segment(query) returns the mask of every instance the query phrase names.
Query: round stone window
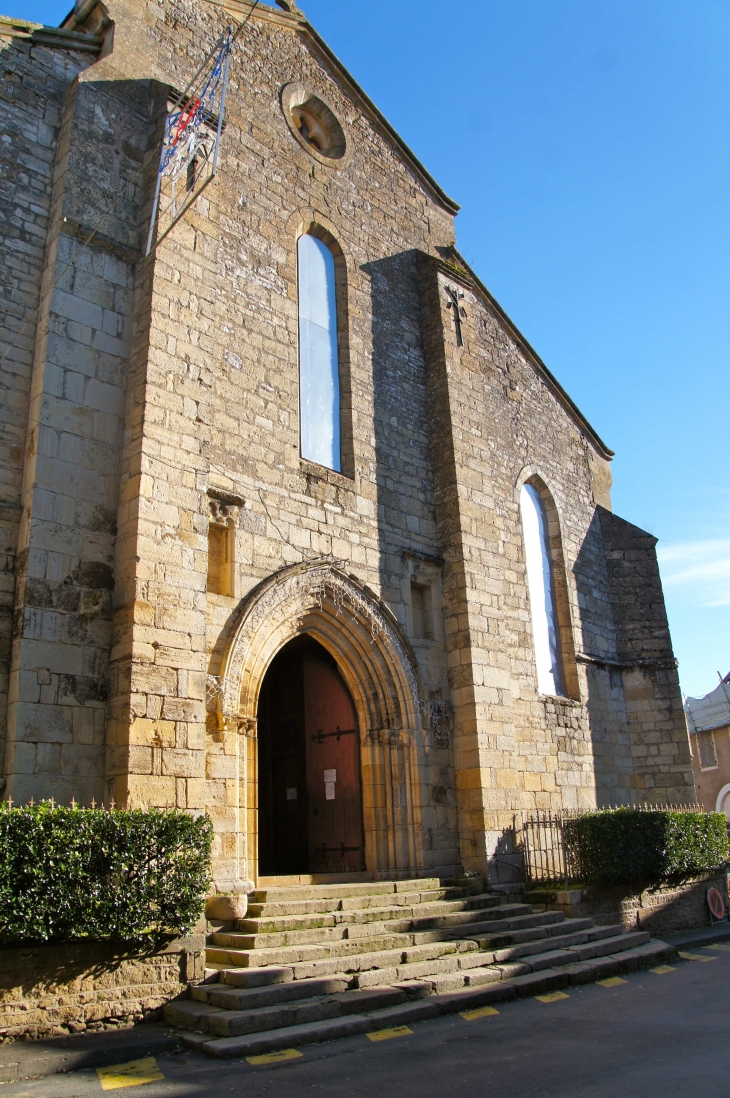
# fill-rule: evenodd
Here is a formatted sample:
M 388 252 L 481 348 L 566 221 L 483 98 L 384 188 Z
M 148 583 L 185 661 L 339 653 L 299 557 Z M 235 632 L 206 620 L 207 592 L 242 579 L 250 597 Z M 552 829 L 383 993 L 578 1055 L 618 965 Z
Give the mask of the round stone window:
M 285 118 L 293 135 L 302 146 L 319 161 L 334 166 L 342 166 L 347 152 L 347 143 L 343 129 L 335 114 L 322 98 L 314 94 L 302 83 L 292 83 L 285 86 L 282 91 L 282 107 Z

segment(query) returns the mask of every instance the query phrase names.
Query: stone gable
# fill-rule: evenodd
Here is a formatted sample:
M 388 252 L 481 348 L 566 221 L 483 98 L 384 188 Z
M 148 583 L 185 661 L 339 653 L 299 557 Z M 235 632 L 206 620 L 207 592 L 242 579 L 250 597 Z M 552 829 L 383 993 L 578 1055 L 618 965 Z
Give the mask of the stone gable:
M 334 656 L 358 713 L 366 870 L 377 875 L 455 873 L 462 865 L 507 881 L 516 872 L 512 838 L 515 813 L 608 803 L 694 799 L 691 769 L 676 674 L 651 539 L 610 515 L 610 452 L 454 249 L 454 204 L 401 142 L 299 13 L 232 1 L 225 10 L 205 0 L 154 4 L 109 0 L 87 26 L 68 25 L 89 52 L 9 36 L 5 52 L 31 84 L 54 72 L 43 128 L 27 129 L 41 107 L 16 95 L 16 137 L 28 158 L 36 131 L 39 167 L 2 191 L 8 271 L 23 253 L 23 297 L 6 297 L 10 330 L 35 308 L 34 323 L 3 362 L 11 393 L 0 459 L 7 478 L 7 622 L 14 606 L 16 634 L 4 657 L 10 686 L 5 778 L 14 800 L 49 796 L 207 811 L 215 822 L 216 885 L 228 892 L 257 876 L 257 691 L 275 647 L 261 636 L 259 663 L 241 649 L 245 623 L 258 613 L 280 645 L 306 631 Z M 143 256 L 169 88 L 181 90 L 228 24 L 252 16 L 233 47 L 220 172 L 150 257 Z M 341 474 L 300 458 L 296 241 L 304 231 L 316 234 L 335 256 L 343 470 Z M 518 493 L 527 480 L 539 484 L 546 502 L 567 697 L 538 695 Z M 284 112 L 293 82 L 334 115 L 347 149 L 338 159 L 311 153 Z M 227 580 L 210 590 L 208 533 L 212 522 Z M 39 191 L 37 232 L 19 229 L 14 211 Z M 273 591 L 296 590 L 289 602 L 270 602 Z

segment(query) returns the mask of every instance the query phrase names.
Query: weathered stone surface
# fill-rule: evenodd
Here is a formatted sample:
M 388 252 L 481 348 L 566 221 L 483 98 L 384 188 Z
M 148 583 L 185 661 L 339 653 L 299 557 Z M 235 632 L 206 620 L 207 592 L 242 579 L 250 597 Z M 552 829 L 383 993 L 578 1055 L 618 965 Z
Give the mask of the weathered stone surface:
M 186 991 L 190 981 L 202 980 L 204 963 L 204 942 L 202 934 L 186 939 L 174 940 L 159 950 L 141 954 L 106 943 L 81 942 L 0 949 L 0 1038 L 29 1039 L 99 1028 L 107 1024 L 140 1021 Z M 179 1005 L 188 1014 L 203 1005 L 184 1000 Z
M 219 174 L 148 260 L 141 260 L 169 85 L 182 88 L 230 18 L 207 0 L 109 1 L 76 30 L 109 35 L 79 53 L 10 29 L 2 40 L 8 123 L 3 149 L 1 338 L 14 346 L 0 365 L 0 530 L 5 561 L 0 577 L 0 696 L 8 699 L 4 778 L 13 800 L 101 801 L 208 812 L 215 826 L 214 865 L 217 891 L 233 893 L 258 875 L 256 718 L 259 683 L 277 647 L 303 629 L 319 629 L 353 686 L 359 725 L 366 868 L 381 876 L 453 876 L 467 867 L 495 880 L 520 877 L 512 830 L 515 812 L 620 802 L 693 800 L 690 756 L 652 538 L 610 513 L 610 453 L 453 247 L 455 208 L 334 62 L 323 60 L 302 16 L 258 7 L 234 51 Z M 300 458 L 296 240 L 310 229 L 331 243 L 336 260 L 340 329 L 342 473 Z M 567 697 L 542 697 L 537 689 L 519 502 L 519 487 L 531 478 L 546 500 Z M 330 106 L 344 135 L 346 154 L 334 164 L 308 150 L 281 114 L 281 91 L 294 77 Z M 225 595 L 207 591 L 209 523 L 219 521 L 227 499 L 233 561 Z M 241 690 L 234 700 L 206 696 L 206 675 L 227 675 Z M 334 936 L 301 929 L 279 943 L 315 943 Z M 429 626 L 417 629 L 413 590 L 421 590 Z
M 209 897 L 206 903 L 206 917 L 210 920 L 233 921 L 242 919 L 246 916 L 248 905 L 248 897 L 244 894 L 236 894 L 232 895 L 218 895 Z
M 725 875 L 709 874 L 700 878 L 675 884 L 669 883 L 646 888 L 639 891 L 619 886 L 594 886 L 567 894 L 558 892 L 540 892 L 527 894 L 534 901 L 534 910 L 550 910 L 565 913 L 573 923 L 577 919 L 588 918 L 600 926 L 622 925 L 625 930 L 641 929 L 653 934 L 663 935 L 678 931 L 710 925 L 710 917 L 706 896 L 708 887 L 715 887 L 728 903 Z

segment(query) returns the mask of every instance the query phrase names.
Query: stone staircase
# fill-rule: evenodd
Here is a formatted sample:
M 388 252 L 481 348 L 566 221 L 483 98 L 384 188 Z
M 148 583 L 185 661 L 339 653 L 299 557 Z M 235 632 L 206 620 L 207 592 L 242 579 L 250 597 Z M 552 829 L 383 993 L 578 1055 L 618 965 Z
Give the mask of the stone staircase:
M 217 1057 L 236 1057 L 329 1040 L 553 990 L 655 965 L 674 957 L 677 951 L 643 932 L 624 932 L 621 926 L 594 926 L 590 919 L 566 919 L 562 912 L 534 912 L 531 906 L 496 893 L 475 891 L 482 886 L 454 887 L 433 879 L 266 888 L 252 893 L 246 918 L 215 931 L 207 951 L 208 980 L 189 989 L 189 998 L 175 1000 L 164 1007 L 166 1021 L 185 1030 L 184 1042 Z

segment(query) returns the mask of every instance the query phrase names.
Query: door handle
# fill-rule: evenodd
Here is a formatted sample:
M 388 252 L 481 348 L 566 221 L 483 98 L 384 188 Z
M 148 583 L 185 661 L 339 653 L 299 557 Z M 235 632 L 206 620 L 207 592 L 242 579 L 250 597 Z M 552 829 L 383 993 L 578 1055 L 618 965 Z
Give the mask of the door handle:
M 315 733 L 313 733 L 311 739 L 315 742 L 321 744 L 325 739 L 335 737 L 339 743 L 341 737 L 347 735 L 356 734 L 357 730 L 356 729 L 340 730 L 338 725 L 335 732 L 325 733 L 320 729 Z

